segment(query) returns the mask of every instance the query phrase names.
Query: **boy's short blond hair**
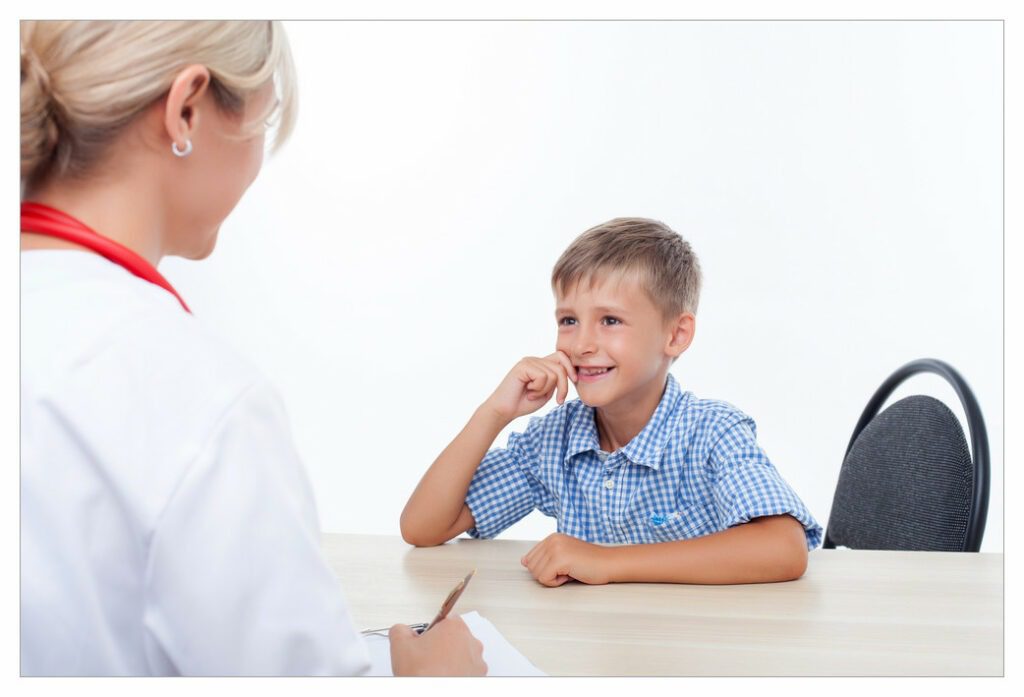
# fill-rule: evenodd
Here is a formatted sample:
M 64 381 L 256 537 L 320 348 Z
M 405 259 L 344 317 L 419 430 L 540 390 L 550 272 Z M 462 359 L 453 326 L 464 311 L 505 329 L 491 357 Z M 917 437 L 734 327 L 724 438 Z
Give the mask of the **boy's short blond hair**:
M 696 314 L 702 278 L 698 259 L 688 242 L 662 222 L 644 218 L 630 217 L 614 219 L 591 228 L 575 239 L 556 262 L 552 274 L 552 287 L 561 293 L 577 283 L 587 281 L 594 282 L 600 275 L 611 272 L 634 272 L 645 290 L 667 320 L 686 312 Z

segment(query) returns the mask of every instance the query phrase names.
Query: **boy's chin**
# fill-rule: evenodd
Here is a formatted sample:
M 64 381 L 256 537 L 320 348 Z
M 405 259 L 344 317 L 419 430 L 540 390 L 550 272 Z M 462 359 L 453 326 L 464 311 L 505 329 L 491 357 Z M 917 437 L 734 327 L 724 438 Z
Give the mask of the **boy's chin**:
M 598 408 L 606 406 L 610 401 L 607 397 L 595 390 L 591 390 L 585 389 L 581 391 L 577 385 L 577 393 L 579 400 L 587 406 L 593 408 Z

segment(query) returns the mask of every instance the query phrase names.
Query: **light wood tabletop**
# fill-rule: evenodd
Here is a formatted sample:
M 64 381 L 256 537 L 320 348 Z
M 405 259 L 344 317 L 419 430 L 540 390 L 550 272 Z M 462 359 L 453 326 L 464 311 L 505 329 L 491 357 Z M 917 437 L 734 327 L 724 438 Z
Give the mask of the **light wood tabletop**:
M 803 578 L 787 583 L 721 586 L 661 584 L 613 584 L 593 587 L 575 582 L 549 589 L 536 582 L 518 560 L 534 545 L 533 541 L 460 539 L 435 548 L 413 548 L 396 536 L 325 534 L 322 543 L 347 599 L 358 629 L 430 620 L 454 584 L 474 567 L 478 571 L 454 610 L 458 614 L 477 610 L 532 662 L 549 675 L 678 675 L 763 676 L 846 675 L 983 676 L 1003 674 L 1003 554 L 814 550 Z

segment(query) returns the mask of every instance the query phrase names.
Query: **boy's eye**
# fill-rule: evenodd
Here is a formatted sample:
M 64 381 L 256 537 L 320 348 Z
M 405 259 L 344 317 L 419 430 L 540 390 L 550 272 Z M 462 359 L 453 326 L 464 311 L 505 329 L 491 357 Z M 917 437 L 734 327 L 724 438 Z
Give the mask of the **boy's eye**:
M 575 324 L 576 322 L 575 318 L 571 317 L 563 317 L 558 320 L 558 324 L 561 326 L 570 326 Z
M 609 326 L 617 325 L 622 323 L 618 318 L 607 316 L 602 319 L 603 323 Z

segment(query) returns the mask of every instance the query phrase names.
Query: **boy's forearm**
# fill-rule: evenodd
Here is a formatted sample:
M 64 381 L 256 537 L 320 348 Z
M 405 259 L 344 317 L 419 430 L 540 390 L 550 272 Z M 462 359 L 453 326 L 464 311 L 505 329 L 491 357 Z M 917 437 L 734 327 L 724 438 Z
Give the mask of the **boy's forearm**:
M 463 508 L 469 486 L 477 467 L 498 435 L 509 422 L 484 405 L 477 409 L 465 427 L 438 457 L 424 475 L 403 510 L 400 524 L 403 537 L 407 542 L 420 546 L 440 544 L 463 531 L 449 534 Z
M 701 538 L 654 544 L 643 544 L 608 548 L 609 577 L 612 582 L 655 582 L 709 584 L 734 584 L 785 581 L 800 578 L 807 566 L 807 551 L 803 526 L 788 514 L 761 518 Z

